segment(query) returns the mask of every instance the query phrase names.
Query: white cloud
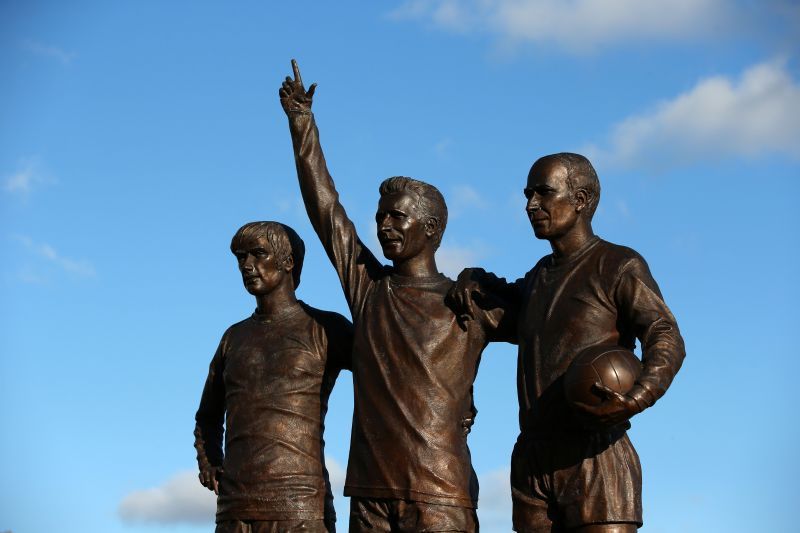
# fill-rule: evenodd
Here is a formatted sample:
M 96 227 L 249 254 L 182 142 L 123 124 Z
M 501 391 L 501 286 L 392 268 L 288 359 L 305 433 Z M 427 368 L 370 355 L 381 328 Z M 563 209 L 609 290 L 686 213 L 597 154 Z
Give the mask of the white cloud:
M 434 145 L 434 151 L 439 157 L 443 157 L 449 154 L 450 150 L 454 143 L 452 139 L 447 136 L 439 141 Z
M 454 279 L 464 268 L 469 267 L 476 266 L 481 256 L 479 247 L 468 248 L 464 247 L 448 245 L 443 245 L 436 253 L 436 261 L 438 269 L 443 273 Z
M 477 209 L 481 210 L 486 208 L 487 204 L 483 197 L 472 187 L 468 185 L 460 185 L 453 187 L 446 198 L 448 209 L 449 218 L 453 219 L 461 215 L 465 212 Z
M 505 468 L 486 473 L 479 476 L 480 489 L 478 513 L 481 529 L 485 531 L 511 531 L 512 506 L 510 484 L 510 470 Z
M 20 159 L 17 171 L 7 176 L 3 180 L 3 187 L 6 192 L 27 195 L 34 189 L 40 185 L 55 181 L 43 171 L 39 158 L 34 157 Z
M 204 487 L 199 483 L 197 472 L 193 470 L 188 470 L 177 473 L 157 487 L 134 491 L 123 498 L 118 508 L 118 514 L 125 523 L 178 524 L 210 524 L 214 522 L 216 509 L 216 495 Z M 337 461 L 328 457 L 326 463 L 334 495 L 337 500 L 341 499 L 345 478 L 345 470 Z
M 73 52 L 68 52 L 58 47 L 29 40 L 23 41 L 23 47 L 27 50 L 37 55 L 48 58 L 54 59 L 66 66 L 70 64 L 77 55 Z
M 497 36 L 506 46 L 529 42 L 538 44 L 552 43 L 573 51 L 583 51 L 599 46 L 635 40 L 678 40 L 693 37 L 704 37 L 732 26 L 735 15 L 729 3 L 722 0 L 468 0 L 408 0 L 389 14 L 394 19 L 427 19 L 435 25 L 451 31 L 488 33 Z
M 345 469 L 335 460 L 326 455 L 325 462 L 329 475 L 331 486 L 335 499 L 342 498 L 346 475 Z
M 212 524 L 215 518 L 216 504 L 216 498 L 214 494 L 199 483 L 197 471 L 184 471 L 178 473 L 159 486 L 153 488 L 135 491 L 124 497 L 118 508 L 118 514 L 124 522 L 133 523 L 137 522 L 163 524 L 191 523 L 196 524 Z
M 29 237 L 21 235 L 16 235 L 15 238 L 25 246 L 30 251 L 67 272 L 86 277 L 93 277 L 96 273 L 92 264 L 85 260 L 76 260 L 63 256 L 50 245 L 46 243 L 38 243 L 34 241 Z
M 630 165 L 645 163 L 671 164 L 741 155 L 748 156 L 781 154 L 800 159 L 800 84 L 789 75 L 781 61 L 775 61 L 755 65 L 746 70 L 737 81 L 723 76 L 712 77 L 701 81 L 692 89 L 658 105 L 653 110 L 627 118 L 612 128 L 607 148 L 588 147 L 588 151 L 595 159 L 602 159 L 609 164 Z

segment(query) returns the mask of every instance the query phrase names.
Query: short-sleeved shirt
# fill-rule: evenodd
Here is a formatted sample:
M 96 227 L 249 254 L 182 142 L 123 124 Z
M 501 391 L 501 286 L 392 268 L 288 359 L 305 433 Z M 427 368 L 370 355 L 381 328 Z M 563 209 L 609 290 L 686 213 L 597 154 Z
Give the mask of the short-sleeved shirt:
M 328 398 L 340 369 L 348 368 L 352 343 L 351 323 L 340 315 L 315 309 L 302 303 L 270 321 L 255 313 L 251 317 L 232 326 L 225 332 L 212 362 L 197 415 L 196 446 L 200 465 L 222 466 L 224 471 L 219 483 L 217 520 L 273 520 L 322 519 L 330 489 L 324 464 L 323 430 Z M 222 428 L 225 419 L 225 449 L 222 453 Z

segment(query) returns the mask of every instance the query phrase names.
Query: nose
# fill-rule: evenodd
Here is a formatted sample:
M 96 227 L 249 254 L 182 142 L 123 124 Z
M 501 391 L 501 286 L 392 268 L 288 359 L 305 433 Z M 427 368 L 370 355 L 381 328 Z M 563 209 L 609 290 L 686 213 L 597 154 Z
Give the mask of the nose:
M 528 213 L 534 212 L 540 209 L 540 199 L 538 194 L 534 193 L 527 201 L 526 208 L 525 208 Z
M 244 272 L 253 272 L 255 269 L 253 262 L 254 258 L 252 255 L 248 254 L 242 263 L 240 268 Z
M 380 231 L 388 231 L 392 228 L 391 227 L 389 223 L 390 218 L 389 218 L 388 214 L 381 217 L 377 222 L 379 232 Z

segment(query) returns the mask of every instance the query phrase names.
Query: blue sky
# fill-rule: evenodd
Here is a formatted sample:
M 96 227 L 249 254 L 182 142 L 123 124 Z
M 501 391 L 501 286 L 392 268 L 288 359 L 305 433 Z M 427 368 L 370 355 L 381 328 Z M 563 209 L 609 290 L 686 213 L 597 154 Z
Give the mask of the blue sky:
M 348 314 L 336 277 L 306 219 L 299 197 L 287 125 L 276 92 L 296 57 L 307 83 L 318 82 L 314 106 L 327 159 L 341 196 L 365 241 L 375 244 L 373 216 L 381 179 L 401 173 L 431 182 L 442 190 L 450 206 L 450 220 L 438 258 L 440 269 L 453 276 L 464 266 L 480 265 L 508 277 L 522 276 L 549 248 L 534 238 L 524 215 L 522 190 L 528 168 L 539 155 L 576 150 L 592 158 L 604 187 L 594 229 L 607 240 L 636 248 L 647 260 L 682 329 L 687 345 L 687 361 L 663 401 L 634 420 L 631 436 L 644 464 L 645 531 L 791 531 L 799 470 L 800 433 L 794 408 L 798 359 L 800 243 L 796 194 L 800 167 L 800 9 L 796 3 L 704 0 L 600 1 L 508 0 L 409 2 L 214 3 L 0 2 L 0 278 L 3 331 L 0 347 L 0 461 L 6 482 L 0 484 L 0 531 L 126 532 L 210 531 L 214 499 L 196 483 L 192 423 L 208 364 L 223 330 L 250 313 L 255 305 L 243 289 L 227 243 L 241 223 L 266 219 L 291 224 L 304 238 L 308 249 L 300 296 L 310 304 Z M 515 349 L 503 344 L 487 348 L 474 391 L 480 413 L 469 441 L 482 486 L 480 514 L 484 531 L 509 531 L 507 469 L 516 432 Z M 343 376 L 334 391 L 326 436 L 331 470 L 339 488 L 347 457 L 352 401 L 349 376 Z M 346 530 L 347 500 L 337 493 L 340 529 Z

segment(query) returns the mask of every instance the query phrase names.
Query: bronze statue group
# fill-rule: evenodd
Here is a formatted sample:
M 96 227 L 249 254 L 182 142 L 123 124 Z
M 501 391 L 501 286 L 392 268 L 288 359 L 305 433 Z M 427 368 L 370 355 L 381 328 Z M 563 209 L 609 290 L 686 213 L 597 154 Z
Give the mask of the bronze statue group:
M 195 442 L 202 484 L 217 493 L 217 533 L 334 532 L 335 516 L 324 458 L 323 430 L 328 398 L 340 369 L 352 371 L 354 391 L 353 423 L 344 494 L 350 497 L 350 532 L 477 532 L 478 485 L 466 439 L 475 417 L 472 390 L 482 351 L 490 341 L 518 344 L 517 382 L 520 432 L 511 459 L 511 483 L 515 532 L 632 532 L 642 525 L 640 461 L 626 433 L 630 418 L 651 406 L 665 393 L 686 355 L 679 329 L 641 255 L 596 237 L 590 224 L 601 193 L 597 175 L 586 157 L 566 152 L 542 157 L 531 167 L 525 188 L 526 210 L 536 237 L 548 240 L 552 249 L 523 278 L 510 283 L 478 268 L 464 270 L 455 282 L 438 272 L 435 256 L 447 223 L 446 201 L 434 186 L 408 177 L 391 177 L 380 184 L 375 229 L 387 266 L 364 245 L 341 203 L 327 168 L 311 106 L 315 84 L 307 92 L 293 60 L 294 77 L 287 77 L 278 93 L 289 122 L 300 189 L 310 221 L 337 273 L 353 319 L 313 308 L 295 297 L 304 258 L 304 243 L 291 228 L 276 222 L 254 222 L 241 227 L 231 242 L 246 290 L 257 299 L 254 314 L 227 329 L 213 358 L 196 418 Z M 567 401 L 562 380 L 576 356 L 588 348 L 605 345 L 633 351 L 637 338 L 641 346 L 642 369 L 632 389 L 618 392 L 599 382 L 592 387 L 600 400 L 594 405 Z

